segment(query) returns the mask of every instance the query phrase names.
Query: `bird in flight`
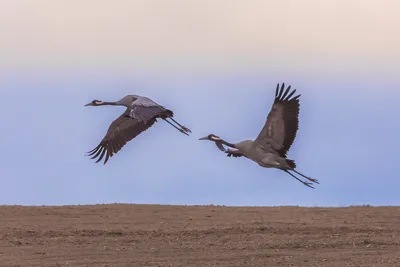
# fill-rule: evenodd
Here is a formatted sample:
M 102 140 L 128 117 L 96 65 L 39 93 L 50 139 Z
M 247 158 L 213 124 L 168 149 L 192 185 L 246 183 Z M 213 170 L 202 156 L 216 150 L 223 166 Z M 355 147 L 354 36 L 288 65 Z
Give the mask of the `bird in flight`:
M 300 106 L 299 99 L 300 95 L 292 97 L 297 90 L 290 91 L 291 86 L 288 86 L 285 91 L 285 85 L 283 82 L 281 87 L 277 84 L 274 103 L 268 115 L 264 126 L 255 140 L 247 140 L 237 143 L 230 143 L 213 134 L 204 137 L 199 139 L 213 141 L 220 150 L 226 153 L 228 157 L 245 157 L 257 163 L 262 167 L 269 168 L 277 168 L 287 173 L 303 184 L 314 189 L 311 182 L 319 184 L 318 180 L 304 175 L 296 170 L 296 165 L 295 161 L 287 158 L 287 154 L 297 134 L 299 122 L 298 118 Z M 307 179 L 309 181 L 304 181 L 290 172 L 293 172 Z M 225 149 L 224 145 L 235 149 Z
M 98 145 L 92 150 L 88 152 L 88 156 L 93 156 L 92 159 L 99 157 L 96 163 L 100 161 L 105 156 L 104 164 L 115 154 L 119 152 L 126 143 L 130 141 L 141 133 L 149 128 L 156 122 L 158 118 L 162 119 L 184 134 L 188 136 L 191 130 L 180 124 L 173 118 L 174 112 L 156 103 L 152 100 L 150 98 L 137 95 L 127 95 L 118 101 L 109 102 L 94 100 L 84 106 L 103 106 L 107 105 L 118 106 L 123 106 L 127 109 L 118 118 L 113 121 L 104 137 Z

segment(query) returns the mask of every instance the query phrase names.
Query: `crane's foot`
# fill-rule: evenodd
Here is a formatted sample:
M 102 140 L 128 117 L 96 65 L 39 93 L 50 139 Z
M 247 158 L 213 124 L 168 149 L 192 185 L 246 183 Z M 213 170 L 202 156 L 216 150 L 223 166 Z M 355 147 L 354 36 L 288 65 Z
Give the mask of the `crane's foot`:
M 311 178 L 309 176 L 308 180 L 310 180 L 312 182 L 319 184 L 319 181 L 317 179 Z
M 184 126 L 182 126 L 182 129 L 186 132 L 192 133 L 192 131 L 188 128 Z
M 315 189 L 312 185 L 312 183 L 305 181 L 304 180 L 303 184 L 311 188 Z
M 179 129 L 180 132 L 188 136 L 190 135 L 183 129 Z

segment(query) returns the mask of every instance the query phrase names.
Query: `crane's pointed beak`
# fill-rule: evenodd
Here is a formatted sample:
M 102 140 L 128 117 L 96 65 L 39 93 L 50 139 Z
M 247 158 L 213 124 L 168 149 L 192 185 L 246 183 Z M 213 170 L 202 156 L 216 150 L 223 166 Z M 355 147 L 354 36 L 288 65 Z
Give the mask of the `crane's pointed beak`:
M 84 107 L 89 106 L 93 106 L 92 102 L 89 103 L 83 106 L 86 106 Z
M 199 140 L 208 140 L 208 139 L 207 135 L 206 137 L 199 138 Z

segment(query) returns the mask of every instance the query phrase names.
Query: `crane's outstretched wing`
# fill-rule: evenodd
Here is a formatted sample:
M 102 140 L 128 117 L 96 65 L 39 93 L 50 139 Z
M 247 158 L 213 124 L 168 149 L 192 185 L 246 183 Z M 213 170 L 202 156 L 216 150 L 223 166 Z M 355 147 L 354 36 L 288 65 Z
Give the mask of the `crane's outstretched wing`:
M 255 141 L 261 146 L 266 149 L 271 148 L 278 152 L 281 156 L 286 158 L 288 151 L 293 143 L 297 133 L 299 122 L 298 118 L 300 106 L 299 99 L 300 95 L 292 97 L 296 90 L 290 91 L 291 86 L 288 86 L 286 90 L 284 90 L 284 82 L 279 90 L 279 84 L 277 85 L 276 90 L 275 99 L 270 112 L 268 115 L 265 125 L 258 136 Z
M 137 120 L 145 123 L 150 120 L 154 117 L 156 116 L 167 117 L 173 117 L 173 112 L 156 103 L 152 100 L 151 99 L 146 97 L 138 96 L 132 103 L 132 108 L 129 113 L 129 116 Z
M 112 122 L 106 134 L 102 140 L 99 145 L 92 150 L 88 152 L 88 156 L 93 156 L 92 159 L 99 157 L 96 163 L 100 161 L 105 156 L 104 165 L 108 160 L 108 159 L 121 150 L 123 146 L 144 131 L 151 127 L 156 121 L 155 117 L 149 119 L 145 121 L 139 121 L 129 116 L 129 108 L 123 114 Z

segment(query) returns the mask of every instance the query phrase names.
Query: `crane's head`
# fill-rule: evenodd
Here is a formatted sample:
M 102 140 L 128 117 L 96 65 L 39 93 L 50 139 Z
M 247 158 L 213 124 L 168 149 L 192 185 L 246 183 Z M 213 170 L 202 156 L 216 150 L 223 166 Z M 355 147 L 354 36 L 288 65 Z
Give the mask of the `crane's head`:
M 104 102 L 99 100 L 94 100 L 89 103 L 84 106 L 99 106 L 104 104 Z
M 222 144 L 223 142 L 223 141 L 220 137 L 213 134 L 209 134 L 209 135 L 199 139 L 200 140 L 207 140 L 215 142 L 216 146 L 222 151 L 225 151 L 225 149 Z
M 207 140 L 216 142 L 221 141 L 221 138 L 220 137 L 213 134 L 209 134 L 209 135 L 202 138 L 199 138 L 199 140 Z

